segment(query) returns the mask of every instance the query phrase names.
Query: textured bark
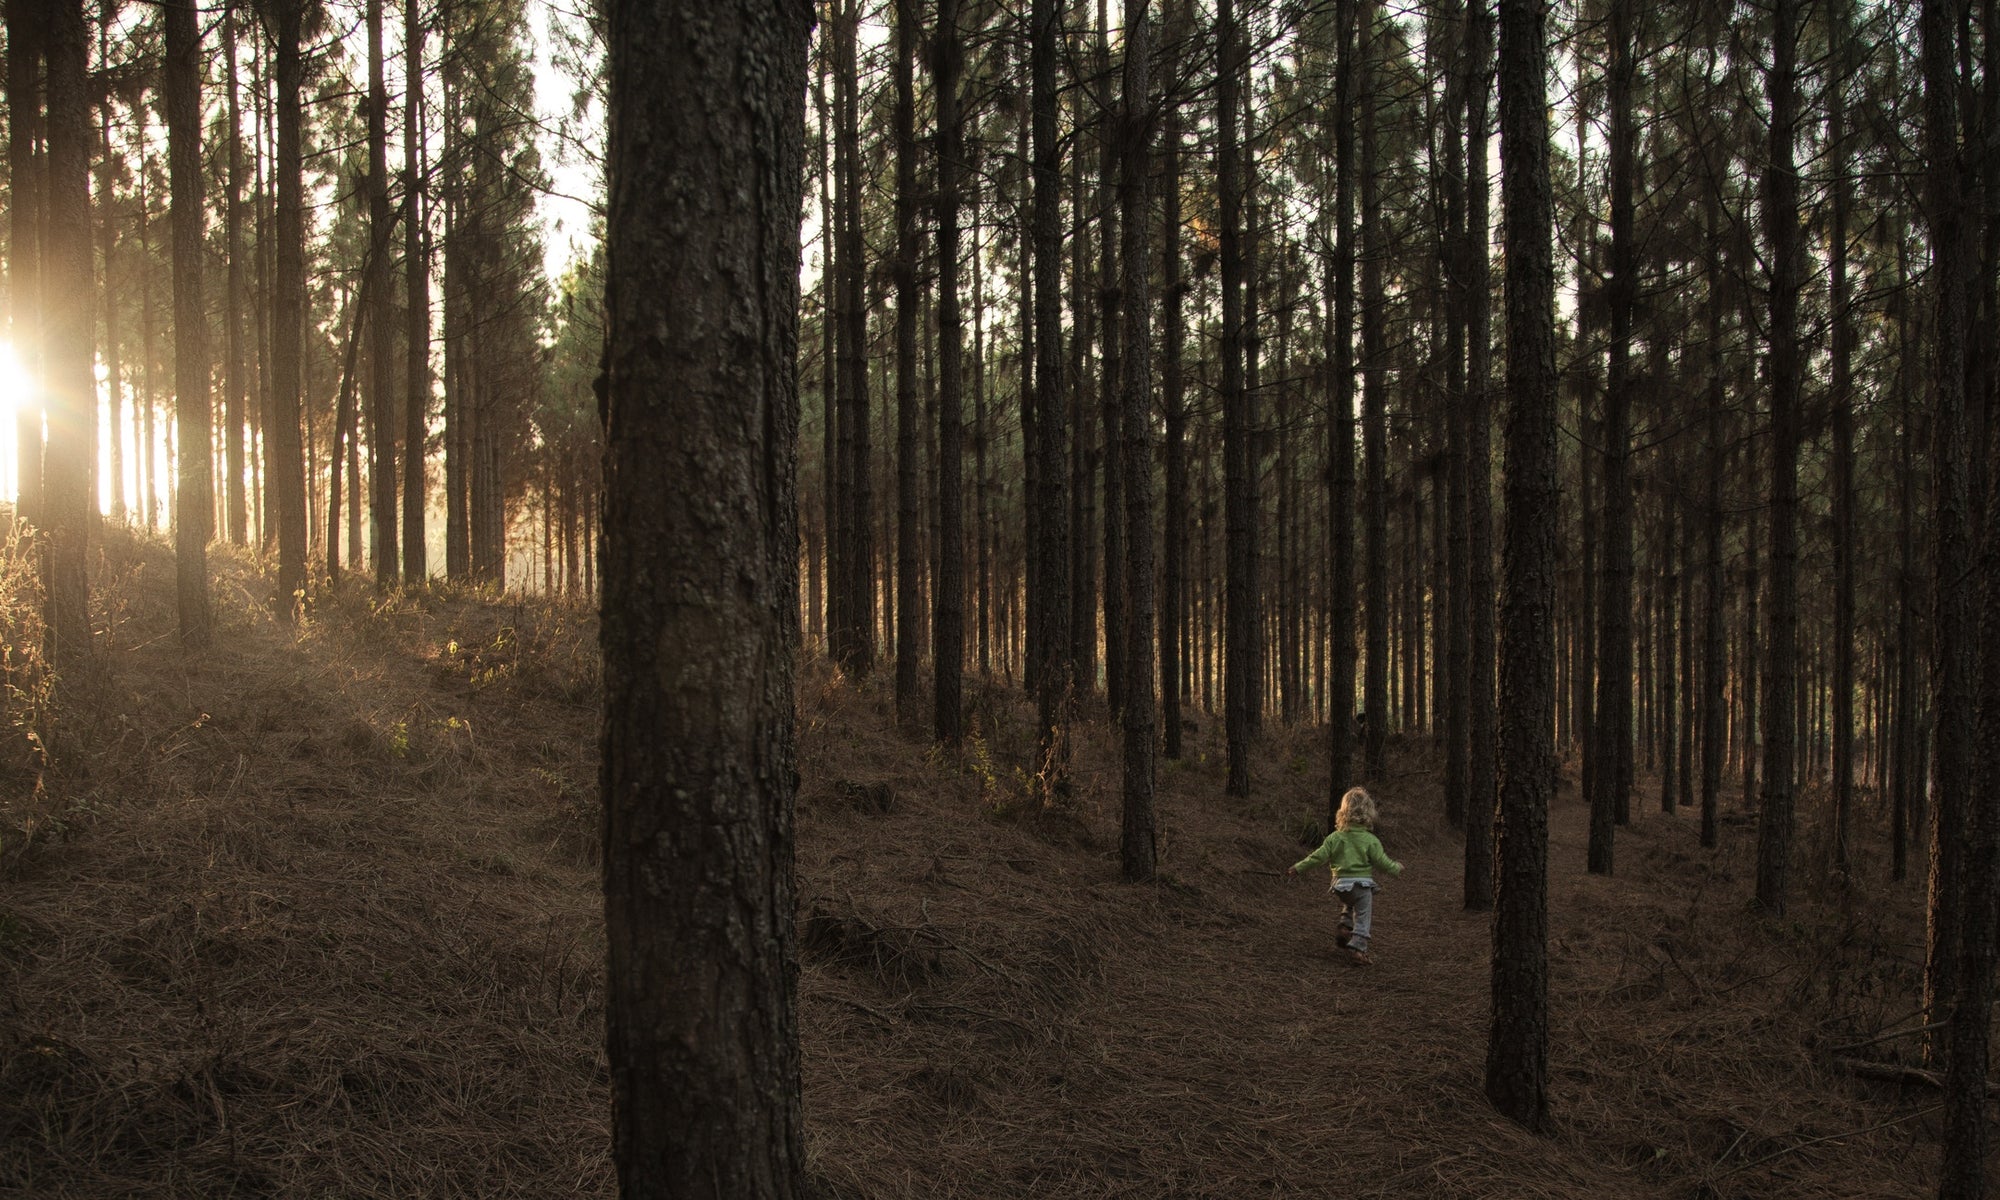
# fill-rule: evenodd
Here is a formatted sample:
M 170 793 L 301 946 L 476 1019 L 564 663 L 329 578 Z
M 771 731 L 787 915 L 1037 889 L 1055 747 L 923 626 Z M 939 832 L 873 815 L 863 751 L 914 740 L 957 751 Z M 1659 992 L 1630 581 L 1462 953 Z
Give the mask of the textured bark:
M 941 745 L 956 746 L 964 739 L 962 673 L 964 656 L 963 485 L 962 445 L 963 335 L 960 292 L 959 193 L 965 175 L 959 97 L 962 45 L 959 29 L 959 0 L 938 0 L 936 40 L 932 52 L 937 126 L 938 188 L 937 222 L 939 371 L 937 440 L 938 498 L 937 570 L 933 590 L 934 735 Z
M 1440 549 L 1445 567 L 1444 586 L 1439 590 L 1441 651 L 1434 656 L 1434 691 L 1440 703 L 1444 754 L 1444 811 L 1448 824 L 1463 829 L 1466 815 L 1469 732 L 1470 615 L 1466 445 L 1468 418 L 1464 344 L 1468 317 L 1470 248 L 1465 210 L 1464 127 L 1470 45 L 1462 3 L 1450 0 L 1438 5 L 1435 39 L 1455 49 L 1447 62 L 1437 62 L 1444 52 L 1425 39 L 1431 69 L 1444 75 L 1443 168 L 1438 181 L 1445 216 L 1436 233 L 1445 286 L 1445 455 L 1441 489 L 1447 532 Z
M 1258 652 L 1257 523 L 1253 437 L 1243 376 L 1244 349 L 1242 232 L 1242 168 L 1238 129 L 1242 34 L 1230 0 L 1218 0 L 1216 23 L 1219 60 L 1217 80 L 1218 173 L 1221 306 L 1222 315 L 1220 393 L 1224 427 L 1225 519 L 1227 534 L 1225 712 L 1228 795 L 1249 795 L 1253 709 L 1261 703 L 1252 661 Z
M 203 48 L 194 0 L 171 0 L 164 6 L 165 48 L 163 87 L 168 130 L 170 168 L 178 476 L 175 531 L 176 580 L 180 639 L 185 647 L 206 647 L 212 633 L 205 550 L 212 530 L 213 493 L 211 448 L 210 368 L 203 272 L 204 183 L 200 153 L 201 127 L 199 86 Z
M 116 304 L 106 304 L 103 343 L 107 377 L 108 463 L 110 474 L 110 513 L 113 523 L 122 524 L 128 520 L 129 506 L 125 481 L 126 449 L 125 423 L 127 419 L 123 365 Z M 103 292 L 108 296 L 120 294 L 117 268 L 118 218 L 113 206 L 117 160 L 113 158 L 111 136 L 113 99 L 107 95 L 100 110 L 100 151 L 97 185 L 98 195 L 100 254 L 103 264 Z M 103 11 L 99 28 L 100 57 L 106 56 L 110 27 L 117 16 L 108 5 Z
M 1848 220 L 1851 188 L 1846 137 L 1846 74 L 1851 68 L 1848 27 L 1849 19 L 1845 0 L 1829 0 L 1828 15 L 1832 78 L 1828 82 L 1827 140 L 1832 163 L 1829 292 L 1832 325 L 1829 404 L 1833 429 L 1833 519 L 1832 546 L 1834 590 L 1832 710 L 1833 868 L 1843 878 L 1850 870 L 1850 823 L 1854 798 L 1854 750 L 1855 542 L 1857 531 L 1855 518 L 1852 367 L 1854 335 L 1848 267 Z
M 835 74 L 841 109 L 836 148 L 839 201 L 840 397 L 840 574 L 841 618 L 834 656 L 844 670 L 861 677 L 873 669 L 876 655 L 873 516 L 868 388 L 867 323 L 864 250 L 861 223 L 861 183 L 857 47 L 860 15 L 858 0 L 849 0 L 845 15 L 837 21 L 833 36 L 837 57 Z
M 9 187 L 7 288 L 10 338 L 18 367 L 27 379 L 41 376 L 43 315 L 42 303 L 42 258 L 47 160 L 40 151 L 42 116 L 42 68 L 49 6 L 36 0 L 6 0 Z M 17 481 L 16 512 L 30 523 L 38 523 L 43 461 L 42 406 L 34 396 L 16 400 Z
M 1389 718 L 1389 622 L 1386 431 L 1385 293 L 1381 282 L 1387 241 L 1379 197 L 1377 111 L 1380 101 L 1375 68 L 1375 26 L 1381 15 L 1379 0 L 1361 0 L 1357 41 L 1357 98 L 1360 133 L 1359 183 L 1361 216 L 1362 431 L 1365 484 L 1364 494 L 1366 623 L 1364 774 L 1370 780 L 1382 779 Z
M 1559 514 L 1549 140 L 1546 91 L 1548 50 L 1543 27 L 1545 6 L 1537 0 L 1500 0 L 1499 89 L 1506 257 L 1507 387 L 1511 402 L 1506 429 L 1506 532 L 1500 674 L 1507 683 L 1499 741 L 1498 879 L 1492 967 L 1491 1020 L 1485 1075 L 1485 1093 L 1503 1115 L 1533 1130 L 1547 1125 L 1548 980 L 1547 969 L 1547 814 L 1557 778 L 1552 732 L 1555 702 L 1553 624 Z
M 406 83 L 404 101 L 404 241 L 406 293 L 402 513 L 402 578 L 418 584 L 429 576 L 427 551 L 428 447 L 429 412 L 432 400 L 429 230 L 423 168 L 423 59 L 425 35 L 419 0 L 404 0 L 404 52 Z
M 1466 54 L 1469 152 L 1467 158 L 1468 315 L 1465 471 L 1465 518 L 1467 522 L 1470 660 L 1463 689 L 1469 694 L 1464 906 L 1481 912 L 1492 906 L 1496 752 L 1494 571 L 1491 545 L 1490 458 L 1491 396 L 1488 146 L 1490 126 L 1487 101 L 1493 67 L 1492 18 L 1488 0 L 1472 0 L 1468 6 Z
M 1924 147 L 1929 163 L 1927 200 L 1936 320 L 1933 337 L 1933 656 L 1932 843 L 1925 989 L 1926 1025 L 1950 1016 L 1949 1037 L 1933 1032 L 1929 1050 L 1934 1059 L 1950 1046 L 1950 1070 L 1962 1070 L 1959 1055 L 1978 1054 L 1983 1078 L 1986 1011 L 1969 1012 L 1959 989 L 1979 986 L 1961 972 L 1966 917 L 1972 905 L 1964 874 L 1971 807 L 1970 787 L 1974 743 L 1972 586 L 1969 572 L 1975 516 L 1971 510 L 1966 418 L 1967 292 L 1972 244 L 1966 218 L 1954 66 L 1960 54 L 1953 9 L 1938 0 L 1925 0 L 1920 19 L 1924 81 Z M 1979 1195 L 1984 1120 L 1976 1105 L 1970 1114 L 1955 1106 L 1948 1114 L 1942 1195 Z
M 225 209 L 226 286 L 224 316 L 225 349 L 224 366 L 226 422 L 224 499 L 227 538 L 235 546 L 249 544 L 249 511 L 246 474 L 247 390 L 244 333 L 245 253 L 242 240 L 243 168 L 235 8 L 232 0 L 221 21 L 226 94 L 224 139 L 226 144 Z M 122 488 L 122 477 L 115 475 L 114 488 Z M 107 304 L 107 323 L 111 306 Z
M 1182 681 L 1185 671 L 1181 647 L 1186 626 L 1184 585 L 1188 538 L 1186 408 L 1183 363 L 1186 333 L 1181 262 L 1180 162 L 1182 137 L 1178 99 L 1166 97 L 1161 151 L 1162 237 L 1160 253 L 1162 325 L 1161 384 L 1165 432 L 1163 566 L 1159 581 L 1159 671 L 1161 692 L 1162 752 L 1169 761 L 1182 758 Z M 1190 24 L 1180 18 L 1185 9 L 1175 8 L 1169 37 L 1177 41 Z
M 914 66 L 920 35 L 917 0 L 895 0 L 893 65 L 895 152 L 895 255 L 892 265 L 896 303 L 895 333 L 896 517 L 894 691 L 897 720 L 907 728 L 919 718 L 921 571 L 917 393 L 918 356 L 918 196 Z
M 399 435 L 393 404 L 394 332 L 390 322 L 392 307 L 389 282 L 392 223 L 388 193 L 387 160 L 387 95 L 384 73 L 382 0 L 366 0 L 369 88 L 367 104 L 368 172 L 365 188 L 368 202 L 370 247 L 361 319 L 368 329 L 367 426 L 370 494 L 369 503 L 370 548 L 377 587 L 391 586 L 399 576 L 397 457 L 396 442 Z
M 1631 95 L 1634 64 L 1631 4 L 1610 5 L 1609 43 L 1610 187 L 1610 274 L 1606 284 L 1609 331 L 1603 437 L 1603 577 L 1598 628 L 1595 765 L 1592 774 L 1588 868 L 1592 873 L 1612 874 L 1614 866 L 1614 826 L 1626 822 L 1633 783 L 1632 642 L 1633 517 L 1629 468 L 1632 314 L 1637 289 L 1634 235 L 1634 126 Z
M 1129 557 L 1124 574 L 1131 600 L 1125 612 L 1121 857 L 1124 878 L 1136 882 L 1152 879 L 1157 859 L 1154 805 L 1156 736 L 1153 667 L 1154 575 L 1152 508 L 1150 313 L 1150 244 L 1146 217 L 1150 202 L 1149 58 L 1151 42 L 1147 0 L 1126 0 L 1119 178 L 1125 323 L 1114 335 L 1125 340 L 1122 368 L 1126 550 Z
M 1330 730 L 1330 774 L 1326 829 L 1334 828 L 1340 797 L 1352 783 L 1356 654 L 1354 555 L 1354 457 L 1355 423 L 1353 366 L 1354 212 L 1353 122 L 1344 115 L 1353 111 L 1358 80 L 1355 66 L 1359 0 L 1337 0 L 1336 19 L 1339 41 L 1336 81 L 1340 112 L 1332 117 L 1335 127 L 1335 170 L 1334 262 L 1328 286 L 1332 401 L 1329 437 L 1330 602 L 1331 648 L 1329 656 Z
M 1797 0 L 1777 0 L 1769 84 L 1771 115 L 1770 167 L 1764 183 L 1772 268 L 1767 372 L 1771 394 L 1770 568 L 1766 652 L 1767 671 L 1763 707 L 1764 764 L 1758 840 L 1757 902 L 1767 913 L 1785 912 L 1794 818 L 1795 706 L 1797 699 L 1797 586 L 1798 456 L 1802 378 L 1797 309 L 1804 273 L 1794 161 L 1798 103 L 1796 76 L 1798 21 Z
M 1700 845 L 1711 850 L 1717 846 L 1717 821 L 1726 747 L 1726 637 L 1724 615 L 1728 583 L 1723 569 L 1724 508 L 1722 487 L 1727 458 L 1722 333 L 1723 317 L 1720 174 L 1712 174 L 1706 205 L 1706 299 L 1705 316 L 1709 381 L 1706 400 L 1706 501 L 1704 507 L 1705 591 L 1700 708 L 1702 729 Z
M 1107 707 L 1115 714 L 1123 704 L 1122 660 L 1124 656 L 1125 586 L 1125 533 L 1121 371 L 1124 329 L 1121 319 L 1123 296 L 1118 266 L 1120 209 L 1115 200 L 1121 154 L 1120 114 L 1108 101 L 1099 117 L 1099 169 L 1096 207 L 1100 217 L 1098 287 L 1101 360 L 1099 395 L 1102 424 L 1103 579 L 1103 642 Z M 1097 59 L 1099 77 L 1105 80 L 1105 96 L 1109 96 L 1108 2 L 1099 0 Z
M 1070 577 L 1066 410 L 1061 379 L 1061 312 L 1060 147 L 1057 128 L 1056 62 L 1061 20 L 1055 0 L 1033 0 L 1029 15 L 1032 129 L 1035 393 L 1042 571 L 1040 585 L 1042 651 L 1038 697 L 1038 776 L 1044 796 L 1054 802 L 1069 795 L 1069 731 L 1074 709 Z
M 273 291 L 271 411 L 265 451 L 272 484 L 278 552 L 276 587 L 271 601 L 282 619 L 293 620 L 306 587 L 307 525 L 306 483 L 300 438 L 301 340 L 306 295 L 303 262 L 302 76 L 300 50 L 303 0 L 273 0 L 275 55 L 273 74 L 277 88 Z
M 795 368 L 808 5 L 617 3 L 609 10 L 610 118 L 605 455 L 603 830 L 608 951 L 607 1044 L 613 1095 L 613 1155 L 624 1197 L 806 1194 L 797 1033 L 792 814 L 796 780 L 793 686 L 796 651 Z
M 90 457 L 95 410 L 94 346 L 90 286 L 94 275 L 89 196 L 89 158 L 93 139 L 87 71 L 88 37 L 80 0 L 55 0 L 48 10 L 47 191 L 42 291 L 47 433 L 43 460 L 41 520 L 47 536 L 43 561 L 44 612 L 48 660 L 60 669 L 83 661 L 91 653 L 86 542 L 95 511 Z M 202 464 L 207 464 L 206 438 L 199 442 Z M 206 523 L 206 507 L 196 517 Z

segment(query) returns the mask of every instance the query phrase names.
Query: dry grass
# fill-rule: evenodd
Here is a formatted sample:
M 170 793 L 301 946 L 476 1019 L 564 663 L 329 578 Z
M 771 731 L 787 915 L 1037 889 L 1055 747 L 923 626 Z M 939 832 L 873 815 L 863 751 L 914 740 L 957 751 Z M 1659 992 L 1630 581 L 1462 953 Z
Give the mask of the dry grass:
M 1316 735 L 1273 731 L 1249 802 L 1223 798 L 1219 730 L 1204 718 L 1185 762 L 1162 768 L 1163 882 L 1140 889 L 1116 883 L 1116 748 L 1102 726 L 1082 731 L 1075 804 L 1051 813 L 1027 799 L 1031 713 L 1005 690 L 973 688 L 978 736 L 964 754 L 942 754 L 893 729 L 884 695 L 809 664 L 802 674 L 799 868 L 808 1155 L 827 1197 L 1237 1197 L 1257 1195 L 1859 1197 L 1927 1195 L 1935 1168 L 1933 1096 L 1836 1073 L 1834 1051 L 1911 1018 L 1922 937 L 1920 887 L 1879 884 L 1809 897 L 1779 923 L 1749 913 L 1753 829 L 1732 823 L 1717 855 L 1696 849 L 1693 820 L 1642 812 L 1620 838 L 1618 877 L 1583 875 L 1582 818 L 1570 791 L 1556 814 L 1551 856 L 1554 1132 L 1535 1138 L 1494 1117 L 1479 1096 L 1486 1023 L 1486 919 L 1458 906 L 1459 842 L 1441 823 L 1436 766 L 1419 745 L 1400 746 L 1382 782 L 1383 838 L 1410 869 L 1383 890 L 1371 971 L 1334 960 L 1324 887 L 1282 879 L 1330 790 Z M 109 648 L 91 674 L 63 682 L 54 709 L 24 688 L 8 715 L 50 737 L 51 759 L 11 746 L 0 830 L 32 847 L 0 863 L 0 1192 L 37 1196 L 610 1196 L 595 835 L 595 626 L 578 610 L 440 592 L 339 599 L 294 635 L 263 615 L 248 563 L 224 561 L 217 647 L 185 656 L 172 636 L 171 560 L 158 544 L 115 539 L 97 576 Z M 13 575 L 0 572 L 8 642 L 25 645 Z M 1857 1052 L 1890 1059 L 1908 1040 Z

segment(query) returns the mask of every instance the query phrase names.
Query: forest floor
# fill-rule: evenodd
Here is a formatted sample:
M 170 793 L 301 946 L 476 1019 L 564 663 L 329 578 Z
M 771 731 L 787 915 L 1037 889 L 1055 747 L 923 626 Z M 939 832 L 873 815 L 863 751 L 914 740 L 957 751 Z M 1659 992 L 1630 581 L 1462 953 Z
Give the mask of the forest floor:
M 800 992 L 808 1161 L 825 1197 L 1913 1197 L 1934 1190 L 1939 1114 L 1934 1090 L 1855 1077 L 1842 1059 L 1913 1064 L 1914 1037 L 1843 1048 L 1915 1024 L 1923 932 L 1921 884 L 1888 884 L 1870 804 L 1861 885 L 1837 889 L 1803 866 L 1792 915 L 1776 921 L 1751 912 L 1755 827 L 1731 805 L 1717 852 L 1697 848 L 1695 819 L 1636 799 L 1611 878 L 1584 873 L 1585 814 L 1567 785 L 1551 818 L 1552 1131 L 1532 1135 L 1495 1116 L 1482 1097 L 1490 922 L 1460 906 L 1462 843 L 1442 822 L 1438 763 L 1424 743 L 1398 744 L 1377 791 L 1383 840 L 1407 870 L 1379 893 L 1373 968 L 1350 967 L 1331 946 L 1334 905 L 1322 882 L 1285 879 L 1329 793 L 1321 731 L 1270 732 L 1247 801 L 1224 797 L 1218 723 L 1201 716 L 1184 761 L 1161 769 L 1162 881 L 1142 888 L 1118 883 L 1116 746 L 1101 721 L 1082 731 L 1075 803 L 1051 813 L 1025 799 L 1030 710 L 998 685 L 970 689 L 979 737 L 959 756 L 895 731 L 883 689 L 851 686 L 814 661 L 801 670 Z M 177 646 L 169 550 L 113 531 L 93 575 L 104 631 L 97 663 L 48 696 L 18 649 L 7 651 L 9 739 L 0 750 L 0 1194 L 39 1197 L 573 1197 L 611 1195 L 595 808 L 598 686 L 594 620 L 577 606 L 420 591 L 375 600 L 358 589 L 318 608 L 296 633 L 269 619 L 250 564 L 220 553 L 215 647 L 192 656 Z M 12 647 L 33 644 L 18 551 L 0 565 L 0 616 Z M 1819 831 L 1807 818 L 1800 862 L 1820 861 Z

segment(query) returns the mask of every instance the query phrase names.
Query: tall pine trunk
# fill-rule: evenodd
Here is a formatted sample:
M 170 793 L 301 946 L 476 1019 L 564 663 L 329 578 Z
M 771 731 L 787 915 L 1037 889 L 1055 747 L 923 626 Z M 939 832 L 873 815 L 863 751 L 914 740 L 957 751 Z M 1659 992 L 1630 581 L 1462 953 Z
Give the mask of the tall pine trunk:
M 271 420 L 265 451 L 272 483 L 279 560 L 273 604 L 282 619 L 294 620 L 306 588 L 307 524 L 306 483 L 300 438 L 300 404 L 306 288 L 303 265 L 304 235 L 302 127 L 302 69 L 300 49 L 304 0 L 273 0 L 275 45 L 276 135 L 272 348 Z
M 406 364 L 404 399 L 402 522 L 402 577 L 411 583 L 421 583 L 428 577 L 427 526 L 428 479 L 427 454 L 432 387 L 430 330 L 431 314 L 428 203 L 425 191 L 423 108 L 425 32 L 418 0 L 405 0 L 404 42 L 405 84 L 403 141 L 405 210 L 403 214 L 407 310 L 405 318 Z
M 94 511 L 90 455 L 96 407 L 91 289 L 94 272 L 89 196 L 89 157 L 93 139 L 87 71 L 88 39 L 81 0 L 55 0 L 47 11 L 47 183 L 41 287 L 44 319 L 42 363 L 47 400 L 40 517 L 47 538 L 42 566 L 47 657 L 59 670 L 87 659 L 91 649 L 86 544 Z M 207 464 L 206 437 L 198 443 L 203 464 Z M 206 518 L 206 506 L 195 517 Z
M 175 347 L 176 422 L 179 465 L 175 536 L 177 594 L 180 638 L 185 647 L 206 647 L 212 633 L 205 553 L 212 522 L 210 371 L 203 272 L 204 183 L 200 151 L 201 131 L 200 77 L 203 49 L 195 0 L 168 0 L 164 8 L 165 44 L 163 88 L 168 125 L 170 169 Z
M 1222 296 L 1221 368 L 1220 389 L 1223 414 L 1227 556 L 1225 721 L 1227 750 L 1227 793 L 1248 796 L 1251 787 L 1250 758 L 1254 721 L 1252 710 L 1262 703 L 1252 659 L 1258 653 L 1257 522 L 1254 449 L 1244 377 L 1243 261 L 1242 254 L 1242 165 L 1238 134 L 1242 33 L 1230 0 L 1218 0 L 1216 22 L 1218 42 L 1217 96 L 1220 265 Z
M 962 443 L 963 325 L 960 289 L 959 208 L 964 168 L 959 96 L 962 44 L 959 28 L 959 0 L 938 0 L 936 39 L 932 54 L 937 127 L 938 355 L 938 515 L 937 570 L 932 597 L 934 732 L 939 744 L 956 747 L 963 739 L 962 671 L 964 658 L 963 485 Z
M 1066 409 L 1061 376 L 1061 299 L 1062 253 L 1060 219 L 1061 160 L 1057 126 L 1056 62 L 1061 20 L 1055 0 L 1032 0 L 1029 16 L 1032 131 L 1034 282 L 1034 388 L 1040 481 L 1038 494 L 1042 573 L 1039 588 L 1042 661 L 1039 672 L 1037 780 L 1045 797 L 1054 802 L 1069 796 L 1069 734 L 1074 708 L 1070 577 Z
M 1130 593 L 1124 616 L 1121 856 L 1124 878 L 1137 883 L 1153 878 L 1157 857 L 1154 805 L 1156 736 L 1153 675 L 1154 561 L 1153 557 L 1150 320 L 1150 248 L 1147 215 L 1150 204 L 1150 73 L 1151 33 L 1147 0 L 1126 0 L 1122 113 L 1119 127 L 1124 326 L 1112 335 L 1125 339 L 1122 367 L 1125 513 L 1125 544 L 1128 560 L 1124 574 Z
M 920 663 L 919 640 L 921 571 L 917 390 L 918 357 L 918 187 L 914 66 L 920 39 L 918 0 L 896 0 L 894 37 L 895 221 L 896 225 L 893 270 L 895 297 L 896 544 L 894 654 L 895 662 L 894 692 L 897 721 L 909 728 L 918 720 Z
M 387 95 L 384 73 L 382 0 L 367 0 L 369 93 L 367 107 L 368 171 L 366 184 L 370 238 L 365 305 L 360 318 L 367 324 L 369 369 L 367 431 L 369 442 L 369 522 L 375 579 L 378 587 L 391 586 L 398 578 L 397 500 L 397 435 L 393 399 L 394 334 L 390 321 L 393 306 L 389 283 L 391 222 L 387 172 Z
M 1758 839 L 1757 901 L 1765 911 L 1782 915 L 1786 907 L 1794 816 L 1795 708 L 1797 697 L 1797 584 L 1798 456 L 1802 378 L 1797 309 L 1804 271 L 1798 224 L 1797 179 L 1794 164 L 1798 99 L 1795 79 L 1798 32 L 1797 0 L 1777 0 L 1769 85 L 1771 116 L 1770 168 L 1764 183 L 1772 267 L 1767 375 L 1770 382 L 1772 416 L 1767 670 L 1763 709 L 1764 764 Z
M 1462 687 L 1469 695 L 1468 762 L 1465 839 L 1464 903 L 1468 910 L 1483 911 L 1492 906 L 1496 750 L 1494 569 L 1491 543 L 1490 456 L 1491 398 L 1488 145 L 1489 124 L 1487 100 L 1493 62 L 1492 18 L 1488 0 L 1469 0 L 1466 55 L 1469 152 L 1467 156 L 1467 253 L 1468 303 L 1465 472 L 1465 517 L 1467 522 L 1470 662 Z
M 1538 0 L 1500 0 L 1499 84 L 1507 307 L 1506 538 L 1500 672 L 1511 688 L 1499 736 L 1498 874 L 1493 938 L 1491 1020 L 1485 1075 L 1485 1093 L 1503 1115 L 1532 1130 L 1548 1123 L 1547 817 L 1557 778 L 1552 732 L 1555 702 L 1553 627 L 1559 510 L 1549 138 L 1546 89 L 1548 49 L 1543 27 L 1546 6 Z

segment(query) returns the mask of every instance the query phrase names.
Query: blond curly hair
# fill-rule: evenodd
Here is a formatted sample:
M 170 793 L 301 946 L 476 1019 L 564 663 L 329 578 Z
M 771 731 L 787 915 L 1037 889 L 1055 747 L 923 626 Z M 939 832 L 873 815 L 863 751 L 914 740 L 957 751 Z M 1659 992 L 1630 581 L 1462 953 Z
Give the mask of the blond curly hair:
M 1351 788 L 1343 795 L 1336 818 L 1336 828 L 1343 831 L 1356 826 L 1365 829 L 1371 829 L 1377 819 L 1378 813 L 1376 802 L 1362 787 Z

